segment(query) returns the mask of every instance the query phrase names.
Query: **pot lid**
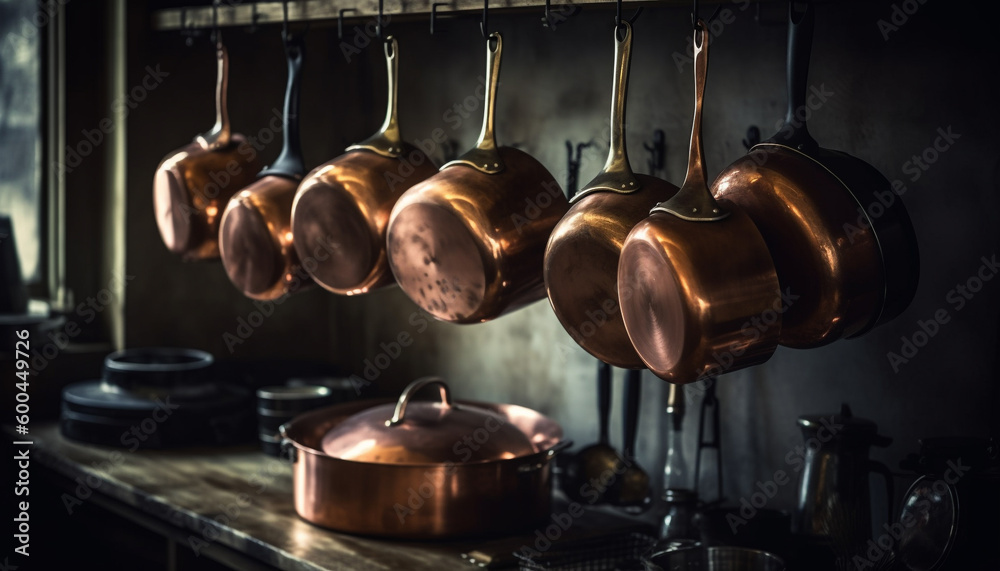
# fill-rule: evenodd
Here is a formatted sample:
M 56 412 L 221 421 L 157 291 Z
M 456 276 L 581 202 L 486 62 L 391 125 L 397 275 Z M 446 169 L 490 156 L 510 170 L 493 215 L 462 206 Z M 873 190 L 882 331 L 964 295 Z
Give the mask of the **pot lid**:
M 504 416 L 486 408 L 464 404 L 460 406 L 452 402 L 448 386 L 442 379 L 435 377 L 424 377 L 413 382 L 405 388 L 395 405 L 386 404 L 373 407 L 352 416 L 332 428 L 322 439 L 322 451 L 328 455 L 345 460 L 389 464 L 466 463 L 508 459 L 532 454 L 537 451 L 526 434 L 506 420 Z M 440 402 L 411 402 L 412 397 L 421 389 L 435 384 L 440 390 Z
M 886 446 L 892 442 L 891 438 L 877 435 L 878 429 L 876 423 L 870 420 L 853 416 L 852 409 L 844 402 L 839 414 L 813 415 L 804 415 L 799 417 L 798 424 L 802 429 L 808 432 L 815 432 L 825 428 L 834 438 L 860 440 L 876 446 Z

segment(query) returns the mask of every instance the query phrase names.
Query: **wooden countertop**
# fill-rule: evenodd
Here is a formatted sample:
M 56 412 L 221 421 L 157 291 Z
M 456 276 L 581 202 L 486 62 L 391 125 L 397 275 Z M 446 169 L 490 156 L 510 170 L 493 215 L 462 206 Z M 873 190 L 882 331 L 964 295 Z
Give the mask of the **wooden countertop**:
M 218 544 L 278 569 L 299 571 L 342 570 L 476 570 L 461 555 L 476 549 L 489 553 L 511 553 L 520 545 L 534 542 L 534 535 L 460 542 L 401 542 L 340 534 L 313 525 L 299 518 L 293 509 L 291 469 L 287 463 L 266 455 L 253 446 L 155 451 L 136 451 L 77 443 L 64 438 L 54 423 L 32 427 L 32 455 L 40 464 L 74 481 L 78 478 L 95 492 L 164 522 L 186 535 L 188 546 L 197 550 Z M 576 532 L 586 533 L 630 523 L 626 518 L 611 518 L 608 514 L 589 512 L 573 525 Z

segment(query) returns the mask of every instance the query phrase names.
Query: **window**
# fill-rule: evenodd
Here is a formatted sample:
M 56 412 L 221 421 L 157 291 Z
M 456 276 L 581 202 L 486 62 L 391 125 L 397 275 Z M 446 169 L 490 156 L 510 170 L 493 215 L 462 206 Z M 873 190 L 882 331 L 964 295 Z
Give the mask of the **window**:
M 39 4 L 34 0 L 0 0 L 0 106 L 0 213 L 11 216 L 22 274 L 27 283 L 32 284 L 42 281 L 43 237 L 43 224 L 41 166 L 42 146 L 41 87 L 43 20 L 47 15 L 39 12 Z

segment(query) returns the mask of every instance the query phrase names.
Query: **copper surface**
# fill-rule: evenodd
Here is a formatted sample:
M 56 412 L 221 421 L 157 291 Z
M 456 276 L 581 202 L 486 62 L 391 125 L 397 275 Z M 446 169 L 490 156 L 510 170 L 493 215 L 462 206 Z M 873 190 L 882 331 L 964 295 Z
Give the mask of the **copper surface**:
M 296 180 L 280 176 L 264 176 L 232 198 L 223 214 L 220 235 L 220 252 L 227 274 L 234 285 L 249 297 L 262 300 L 270 300 L 301 289 L 312 281 L 302 268 L 293 244 L 290 225 L 291 205 L 297 186 Z
M 451 461 L 408 464 L 389 464 L 347 460 L 329 456 L 322 451 L 322 438 L 332 429 L 353 415 L 374 406 L 393 402 L 382 400 L 343 404 L 303 414 L 280 428 L 285 445 L 294 459 L 293 470 L 294 502 L 296 512 L 304 519 L 318 525 L 350 533 L 408 539 L 430 539 L 530 531 L 547 520 L 551 511 L 551 462 L 555 450 L 565 444 L 559 424 L 532 410 L 514 405 L 459 401 L 457 405 L 483 408 L 491 411 L 526 435 L 532 444 L 535 452 L 507 459 L 463 463 L 465 439 L 449 442 L 455 455 Z
M 764 241 L 748 216 L 732 203 L 713 200 L 706 185 L 701 135 L 702 104 L 707 76 L 708 30 L 701 21 L 694 40 L 695 102 L 687 176 L 676 196 L 654 208 L 652 214 L 633 228 L 623 245 L 618 271 L 618 289 L 624 323 L 633 345 L 647 367 L 662 379 L 681 385 L 767 361 L 776 347 L 781 323 L 781 303 L 776 272 Z
M 680 384 L 692 382 L 766 361 L 776 348 L 781 321 L 778 281 L 766 246 L 749 217 L 734 207 L 726 219 L 710 223 L 687 221 L 659 211 L 638 224 L 629 235 L 622 251 L 618 277 L 623 318 L 634 347 L 652 372 L 664 380 Z
M 347 152 L 313 170 L 303 181 L 293 204 L 292 227 L 295 246 L 302 260 L 310 260 L 304 267 L 321 286 L 335 293 L 349 295 L 365 293 L 394 282 L 385 251 L 387 225 L 392 208 L 401 194 L 415 184 L 435 174 L 438 170 L 424 152 L 401 140 L 396 113 L 397 103 L 398 47 L 396 40 L 390 36 L 384 45 L 388 78 L 387 115 L 379 132 L 360 143 L 349 147 Z
M 222 211 L 230 197 L 253 181 L 262 167 L 257 152 L 246 143 L 245 137 L 231 132 L 227 103 L 228 75 L 228 54 L 219 37 L 216 47 L 217 69 L 216 104 L 216 123 L 210 131 L 195 138 L 195 141 L 171 153 L 160 163 L 154 175 L 153 198 L 156 221 L 163 242 L 172 253 L 180 254 L 187 261 L 210 259 L 219 257 L 218 234 Z
M 359 294 L 394 282 L 385 251 L 386 233 L 390 212 L 401 194 L 416 183 L 435 174 L 437 169 L 425 154 L 411 145 L 403 144 L 403 158 L 388 158 L 367 150 L 350 151 L 312 171 L 303 181 L 294 202 L 291 224 L 295 246 L 301 259 L 313 258 L 315 262 L 305 267 L 322 287 L 339 294 Z
M 530 455 L 536 451 L 527 434 L 490 409 L 452 403 L 444 380 L 436 377 L 426 377 L 412 382 L 404 391 L 397 402 L 374 406 L 356 414 L 340 423 L 322 437 L 322 452 L 332 457 L 350 460 L 389 464 L 420 464 L 454 461 L 456 456 L 456 442 L 463 442 L 467 435 L 471 438 L 462 450 L 462 461 L 466 463 L 507 459 Z M 412 398 L 422 387 L 439 384 L 442 395 L 441 401 L 410 402 Z
M 754 221 L 770 250 L 783 291 L 789 301 L 782 322 L 781 345 L 800 348 L 815 347 L 858 333 L 878 313 L 884 286 L 879 248 L 870 226 L 857 224 L 859 204 L 838 178 L 817 162 L 800 152 L 780 145 L 762 143 L 725 170 L 712 186 L 715 195 L 738 204 Z M 856 224 L 856 231 L 849 234 L 844 231 L 844 223 Z
M 624 36 L 620 37 L 615 29 L 615 61 L 612 92 L 611 135 L 608 158 L 602 172 L 573 197 L 573 204 L 554 229 L 547 244 L 544 261 L 544 277 L 548 298 L 555 314 L 570 336 L 589 353 L 604 362 L 618 367 L 636 369 L 644 366 L 627 334 L 619 308 L 617 282 L 617 269 L 622 245 L 632 227 L 647 216 L 652 206 L 673 196 L 678 190 L 676 186 L 652 176 L 634 174 L 629 163 L 625 141 L 625 111 L 632 38 L 631 26 L 623 21 Z
M 543 269 L 544 247 L 554 226 L 568 209 L 568 202 L 551 174 L 536 160 L 524 152 L 508 147 L 494 147 L 492 126 L 501 48 L 500 35 L 494 32 L 495 48 L 487 41 L 487 62 L 489 81 L 483 130 L 476 148 L 461 159 L 445 165 L 439 173 L 407 190 L 392 209 L 387 234 L 389 263 L 400 287 L 419 306 L 438 319 L 459 323 L 471 323 L 487 321 L 544 297 Z M 495 156 L 490 162 L 473 166 L 469 162 Z

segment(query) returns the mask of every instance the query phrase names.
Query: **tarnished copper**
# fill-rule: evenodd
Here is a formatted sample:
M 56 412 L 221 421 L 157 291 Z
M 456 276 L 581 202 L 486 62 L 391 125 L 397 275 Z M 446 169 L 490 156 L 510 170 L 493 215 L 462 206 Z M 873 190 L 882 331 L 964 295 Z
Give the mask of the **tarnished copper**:
M 388 94 L 386 118 L 380 131 L 365 141 L 349 147 L 345 153 L 313 170 L 300 184 L 293 206 L 291 224 L 294 244 L 301 260 L 313 259 L 304 267 L 318 284 L 334 293 L 350 295 L 364 293 L 394 282 L 385 251 L 386 233 L 390 212 L 401 194 L 415 184 L 435 174 L 438 170 L 424 152 L 401 140 L 396 115 L 398 60 L 398 48 L 396 40 L 390 36 L 386 41 L 385 51 L 388 74 Z
M 438 319 L 460 323 L 471 323 L 487 321 L 544 297 L 543 269 L 544 247 L 554 226 L 568 209 L 568 203 L 555 179 L 538 161 L 522 151 L 508 147 L 496 147 L 492 128 L 502 45 L 500 35 L 495 32 L 488 41 L 487 76 L 484 127 L 477 147 L 457 161 L 444 165 L 438 174 L 406 190 L 391 212 L 387 235 L 389 263 L 400 287 L 415 303 Z
M 845 154 L 820 148 L 809 134 L 801 111 L 806 108 L 806 91 L 813 22 L 813 10 L 808 4 L 797 22 L 793 12 L 789 23 L 788 68 L 788 113 L 784 124 L 775 136 L 759 144 L 723 171 L 712 187 L 716 196 L 737 203 L 755 222 L 770 249 L 786 299 L 780 343 L 785 346 L 805 348 L 821 346 L 843 338 L 857 336 L 898 315 L 913 299 L 919 274 L 919 260 L 913 228 L 900 197 L 896 196 L 886 178 L 865 162 Z
M 601 173 L 573 197 L 571 207 L 552 232 L 546 248 L 544 263 L 544 279 L 549 300 L 554 312 L 565 329 L 580 346 L 605 363 L 624 368 L 640 368 L 644 366 L 626 332 L 618 303 L 617 270 L 622 245 L 632 227 L 647 216 L 650 208 L 674 195 L 678 187 L 652 176 L 634 174 L 628 160 L 625 138 L 626 101 L 632 40 L 632 27 L 622 21 L 623 36 L 615 29 L 615 57 L 611 119 L 611 138 L 607 161 Z
M 256 150 L 247 144 L 244 136 L 231 132 L 227 103 L 228 77 L 228 53 L 219 36 L 216 47 L 217 65 L 216 105 L 217 117 L 213 130 L 199 136 L 191 143 L 171 153 L 159 165 L 154 175 L 153 198 L 156 221 L 163 242 L 171 252 L 182 255 L 185 261 L 212 259 L 219 257 L 218 234 L 222 211 L 231 196 L 254 181 L 262 166 Z
M 299 93 L 303 48 L 301 38 L 289 36 L 285 42 L 289 73 L 284 106 L 283 150 L 274 163 L 259 174 L 258 180 L 240 192 L 230 200 L 223 215 L 220 232 L 220 252 L 227 274 L 234 285 L 249 297 L 262 300 L 275 299 L 302 289 L 312 284 L 312 279 L 303 269 L 294 245 L 291 224 L 292 203 L 304 170 L 299 137 Z
M 455 406 L 487 411 L 481 426 L 469 425 L 469 433 L 449 435 L 435 454 L 445 454 L 434 461 L 393 463 L 345 459 L 327 455 L 323 450 L 323 439 L 349 418 L 379 405 L 393 405 L 393 401 L 378 400 L 341 404 L 300 415 L 280 428 L 284 451 L 293 461 L 294 507 L 302 518 L 318 525 L 350 533 L 408 539 L 433 539 L 530 531 L 547 520 L 551 511 L 552 460 L 557 452 L 571 443 L 562 439 L 562 430 L 556 422 L 530 409 L 514 405 L 456 401 Z M 506 427 L 519 431 L 530 444 L 530 449 L 513 449 L 494 458 L 473 459 L 473 449 L 503 435 L 499 431 L 491 432 L 489 419 L 496 419 Z M 405 418 L 399 429 L 420 440 L 423 426 L 409 425 Z
M 654 208 L 650 216 L 636 225 L 629 234 L 622 249 L 618 273 L 618 288 L 625 328 L 637 352 L 652 372 L 668 382 L 684 384 L 767 361 L 776 347 L 781 320 L 778 280 L 767 247 L 750 218 L 733 204 L 713 199 L 706 185 L 701 136 L 702 105 L 707 74 L 708 30 L 701 21 L 694 37 L 695 101 L 687 176 L 676 196 Z

